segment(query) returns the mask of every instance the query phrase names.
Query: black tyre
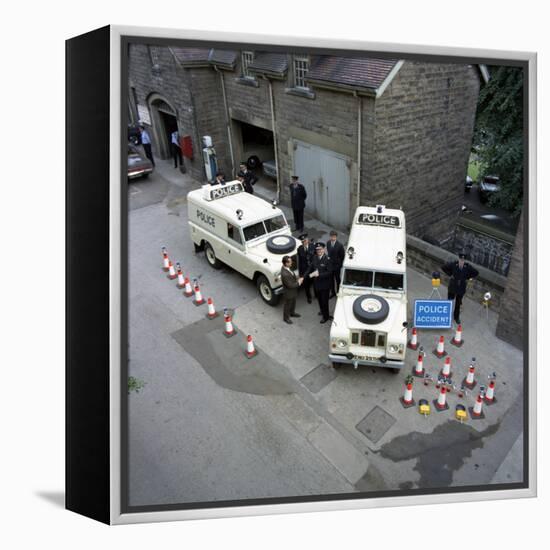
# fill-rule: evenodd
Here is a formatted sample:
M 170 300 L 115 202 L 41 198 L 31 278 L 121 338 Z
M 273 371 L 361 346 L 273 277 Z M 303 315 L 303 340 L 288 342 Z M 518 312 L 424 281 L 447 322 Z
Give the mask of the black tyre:
M 261 297 L 268 305 L 275 306 L 279 303 L 279 295 L 276 295 L 274 291 L 270 285 L 268 279 L 264 275 L 260 274 L 256 281 L 256 285 L 258 290 Z
M 256 155 L 251 155 L 247 160 L 247 166 L 250 170 L 254 170 L 256 168 L 260 167 L 262 163 L 261 162 L 260 158 Z
M 389 304 L 383 297 L 372 294 L 366 294 L 358 297 L 353 304 L 353 313 L 357 320 L 366 324 L 377 324 L 383 322 L 387 317 L 389 313 Z
M 218 260 L 212 247 L 207 241 L 204 246 L 205 256 L 209 264 L 215 269 L 220 269 L 222 266 L 221 262 Z
M 283 235 L 277 235 L 269 238 L 266 242 L 266 246 L 269 251 L 276 254 L 286 254 L 294 251 L 296 246 L 296 241 L 293 236 Z

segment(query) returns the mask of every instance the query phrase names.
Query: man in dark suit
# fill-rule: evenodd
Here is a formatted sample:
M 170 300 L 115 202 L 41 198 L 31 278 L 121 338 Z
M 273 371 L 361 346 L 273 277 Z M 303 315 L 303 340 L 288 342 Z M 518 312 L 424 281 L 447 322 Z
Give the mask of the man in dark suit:
M 240 169 L 238 173 L 238 179 L 243 178 L 242 182 L 244 187 L 245 191 L 251 194 L 254 194 L 253 186 L 258 180 L 254 173 L 250 171 L 245 163 L 241 163 L 239 167 Z
M 282 260 L 281 278 L 284 289 L 283 302 L 283 320 L 288 324 L 294 324 L 290 317 L 300 317 L 300 315 L 295 312 L 296 300 L 299 286 L 304 282 L 302 277 L 297 278 L 291 268 L 292 259 L 289 256 L 285 255 Z
M 329 313 L 329 294 L 332 287 L 333 275 L 332 265 L 330 259 L 326 253 L 324 243 L 316 243 L 315 248 L 316 254 L 313 258 L 311 264 L 306 273 L 305 276 L 313 279 L 313 283 L 320 309 L 321 319 L 320 323 L 325 323 L 332 318 Z
M 442 271 L 450 277 L 448 288 L 448 300 L 454 300 L 454 319 L 456 324 L 461 324 L 460 315 L 460 310 L 463 297 L 466 292 L 467 281 L 476 277 L 480 274 L 475 268 L 465 261 L 465 254 L 462 253 L 458 255 L 458 260 L 450 261 L 441 266 Z
M 292 181 L 290 184 L 290 195 L 291 205 L 293 212 L 295 227 L 295 231 L 303 231 L 304 227 L 304 217 L 305 201 L 307 197 L 307 193 L 305 188 L 298 180 L 298 176 L 291 176 Z
M 336 230 L 330 230 L 330 239 L 327 243 L 326 247 L 327 253 L 332 263 L 333 269 L 333 285 L 330 297 L 335 296 L 339 290 L 341 269 L 345 258 L 345 250 L 343 245 L 337 238 L 338 236 Z
M 298 269 L 300 277 L 304 277 L 310 265 L 315 254 L 315 249 L 313 243 L 311 243 L 307 234 L 302 234 L 299 238 L 303 243 L 297 248 L 298 262 Z M 311 291 L 312 279 L 308 277 L 304 279 L 303 285 L 308 303 L 312 303 Z

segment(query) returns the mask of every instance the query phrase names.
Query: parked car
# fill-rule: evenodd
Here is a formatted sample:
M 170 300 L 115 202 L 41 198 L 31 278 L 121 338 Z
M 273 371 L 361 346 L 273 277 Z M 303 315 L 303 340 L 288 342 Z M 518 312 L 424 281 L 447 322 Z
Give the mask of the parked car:
M 467 174 L 465 182 L 465 192 L 468 193 L 469 193 L 472 188 L 473 184 L 473 179 L 469 176 Z
M 152 162 L 143 155 L 135 145 L 128 143 L 128 178 L 129 180 L 141 177 L 146 178 L 152 173 L 153 169 Z
M 262 167 L 264 175 L 274 179 L 277 179 L 277 171 L 276 164 L 274 159 L 272 159 L 263 162 Z
M 494 176 L 485 176 L 480 180 L 479 187 L 479 196 L 480 202 L 484 203 L 488 201 L 491 196 L 500 191 L 501 187 L 500 180 L 498 176 Z
M 139 129 L 139 125 L 129 124 L 128 127 L 128 141 L 135 145 L 140 145 L 141 143 L 141 135 Z

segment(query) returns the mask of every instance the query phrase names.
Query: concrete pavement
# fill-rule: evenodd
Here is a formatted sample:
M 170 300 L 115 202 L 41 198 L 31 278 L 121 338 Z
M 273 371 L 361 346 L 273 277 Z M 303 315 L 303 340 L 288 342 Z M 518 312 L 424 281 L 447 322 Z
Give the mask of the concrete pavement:
M 282 323 L 282 308 L 265 306 L 252 283 L 230 269 L 212 270 L 202 254 L 195 255 L 187 230 L 186 193 L 199 184 L 161 160 L 153 177 L 129 185 L 129 230 L 130 354 L 129 374 L 147 382 L 141 393 L 130 395 L 130 505 L 374 491 L 387 489 L 439 487 L 520 481 L 522 473 L 522 353 L 493 336 L 497 318 L 490 310 L 488 321 L 479 304 L 465 299 L 463 319 L 465 346 L 453 349 L 448 343 L 454 332 L 443 331 L 456 373 L 453 381 L 461 380 L 472 356 L 476 356 L 478 381 L 485 384 L 489 373 L 497 372 L 497 403 L 485 409 L 486 418 L 461 424 L 452 418 L 456 403 L 473 404 L 474 393 L 461 400 L 451 391 L 448 412 L 433 412 L 427 419 L 400 405 L 405 372 L 395 375 L 386 369 L 358 368 L 331 369 L 327 359 L 329 326 L 320 325 L 315 302 L 310 306 L 300 294 L 298 310 L 302 315 L 291 328 Z M 234 309 L 234 323 L 240 335 L 228 340 L 222 336 L 220 322 L 205 320 L 206 306 L 195 307 L 161 271 L 160 248 L 167 245 L 172 260 L 181 261 L 184 271 L 199 279 L 204 297 L 212 297 L 218 309 L 224 306 Z M 415 297 L 427 297 L 432 289 L 428 278 L 412 269 L 407 270 L 410 305 Z M 419 338 L 427 353 L 425 361 L 429 373 L 435 375 L 443 363 L 430 353 L 440 332 L 420 331 Z M 329 228 L 306 216 L 307 232 L 315 238 L 327 239 Z M 245 334 L 252 334 L 261 355 L 248 361 L 243 354 Z M 437 388 L 415 381 L 414 398 L 435 399 Z M 407 363 L 412 369 L 417 353 L 408 351 Z

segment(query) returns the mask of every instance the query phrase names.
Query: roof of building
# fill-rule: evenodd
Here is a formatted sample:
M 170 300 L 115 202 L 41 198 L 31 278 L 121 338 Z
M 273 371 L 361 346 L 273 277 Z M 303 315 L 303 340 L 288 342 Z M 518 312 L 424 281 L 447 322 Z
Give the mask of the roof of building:
M 210 63 L 220 66 L 220 67 L 233 70 L 235 68 L 237 57 L 237 52 L 232 50 L 211 49 L 210 53 L 209 58 Z
M 406 273 L 406 260 L 398 263 L 396 259 L 397 253 L 401 251 L 406 256 L 406 236 L 405 217 L 403 211 L 398 209 L 383 209 L 382 215 L 399 217 L 400 224 L 399 228 L 389 225 L 370 225 L 358 223 L 359 217 L 363 214 L 377 214 L 377 209 L 373 207 L 358 207 L 355 213 L 348 242 L 348 249 L 353 246 L 354 252 L 353 259 L 346 255 L 344 262 L 344 267 L 349 268 L 378 270 L 386 272 Z
M 258 73 L 264 73 L 275 76 L 283 77 L 288 69 L 288 64 L 287 55 L 283 54 L 264 52 L 256 52 L 253 60 L 248 67 L 250 71 Z
M 180 48 L 176 47 L 171 49 L 178 62 L 184 66 L 200 66 L 209 65 L 210 49 L 202 48 Z
M 306 81 L 314 85 L 326 85 L 345 86 L 374 91 L 379 89 L 394 68 L 398 64 L 398 59 L 386 59 L 330 56 L 316 56 L 313 60 L 310 68 L 306 76 Z

